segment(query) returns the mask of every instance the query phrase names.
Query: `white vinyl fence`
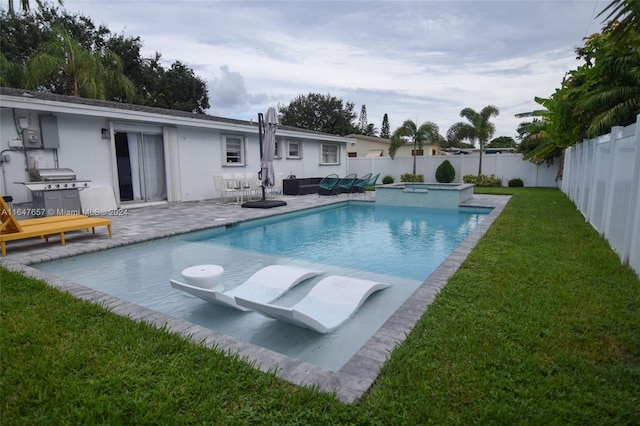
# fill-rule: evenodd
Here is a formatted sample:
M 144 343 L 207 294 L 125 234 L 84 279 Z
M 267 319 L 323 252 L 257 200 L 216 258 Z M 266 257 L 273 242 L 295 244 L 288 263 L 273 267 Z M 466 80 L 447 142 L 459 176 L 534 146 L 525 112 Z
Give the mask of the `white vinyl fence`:
M 624 263 L 628 263 L 640 276 L 640 115 L 638 115 L 636 123 L 626 127 L 614 127 L 610 134 L 587 140 L 572 146 L 566 150 L 563 178 L 561 189 L 576 205 L 590 224 L 605 237 Z
M 503 180 L 503 186 L 507 186 L 510 179 L 517 178 L 522 179 L 526 187 L 559 187 L 556 178 L 559 164 L 545 165 L 536 165 L 528 161 L 524 161 L 522 154 L 485 154 L 481 157 L 483 162 L 482 173 L 486 175 L 495 175 Z M 393 177 L 395 182 L 400 182 L 400 175 L 413 172 L 413 157 L 397 157 L 393 160 L 389 157 L 364 157 L 360 158 L 349 158 L 347 166 L 348 173 L 356 173 L 360 176 L 370 172 L 374 174 L 381 173 L 377 183 L 381 183 L 384 176 L 389 175 Z M 464 175 L 470 174 L 478 175 L 479 154 L 469 154 L 467 155 L 431 156 L 421 156 L 416 158 L 416 174 L 423 174 L 426 182 L 436 182 L 435 173 L 438 166 L 446 160 L 450 161 L 456 171 L 454 182 L 461 183 Z

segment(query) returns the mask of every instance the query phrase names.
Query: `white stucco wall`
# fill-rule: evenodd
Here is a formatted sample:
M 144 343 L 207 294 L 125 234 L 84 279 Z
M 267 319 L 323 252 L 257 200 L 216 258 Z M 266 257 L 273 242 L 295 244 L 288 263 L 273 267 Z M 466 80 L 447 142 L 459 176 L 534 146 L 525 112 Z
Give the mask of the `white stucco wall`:
M 341 175 L 346 174 L 347 164 L 347 155 L 344 143 L 340 146 L 339 159 L 340 164 L 332 165 L 321 164 L 321 145 L 315 141 L 305 140 L 301 140 L 302 144 L 302 158 L 298 159 L 292 158 L 287 158 L 284 154 L 282 158 L 274 160 L 274 167 L 277 172 L 284 172 L 286 177 L 292 174 L 299 178 L 306 177 L 323 177 L 329 174 L 335 173 Z
M 210 199 L 219 197 L 219 193 L 214 189 L 212 174 L 233 173 L 252 173 L 257 174 L 260 170 L 259 140 L 257 135 L 247 135 L 247 145 L 246 161 L 244 165 L 238 166 L 223 165 L 223 157 L 222 136 L 228 133 L 206 129 L 179 127 L 178 132 L 179 159 L 181 172 L 181 187 L 182 201 L 189 201 Z M 321 150 L 320 145 L 317 141 L 296 139 L 302 145 L 302 158 L 298 159 L 288 158 L 284 155 L 280 158 L 274 159 L 274 168 L 276 173 L 284 173 L 285 177 L 291 174 L 301 177 L 322 177 L 332 173 L 345 174 L 347 166 L 346 161 L 346 151 L 343 143 L 340 149 L 340 165 L 321 165 Z
M 215 122 L 191 117 L 183 117 L 153 113 L 119 110 L 116 105 L 109 107 L 80 105 L 61 101 L 41 101 L 31 96 L 1 97 L 0 132 L 0 147 L 10 160 L 1 164 L 0 187 L 3 195 L 11 195 L 17 204 L 31 202 L 30 191 L 22 185 L 12 183 L 30 181 L 27 171 L 30 156 L 38 159 L 38 168 L 52 167 L 73 169 L 78 180 L 91 180 L 91 186 L 113 192 L 115 200 L 119 201 L 117 170 L 115 163 L 115 132 L 136 131 L 137 128 L 152 129 L 152 133 L 163 133 L 165 137 L 165 162 L 168 190 L 174 200 L 181 201 L 205 200 L 220 197 L 214 187 L 212 175 L 223 173 L 257 173 L 260 169 L 260 156 L 257 126 L 240 123 Z M 290 139 L 301 143 L 302 157 L 298 159 L 283 157 L 274 159 L 275 173 L 293 174 L 299 177 L 322 177 L 332 173 L 345 175 L 347 168 L 346 138 L 287 130 L 277 133 L 278 139 Z M 59 149 L 9 150 L 9 141 L 18 139 L 19 135 L 14 124 L 14 117 L 28 117 L 33 127 L 37 127 L 40 114 L 55 115 L 57 122 L 60 145 Z M 238 134 L 246 137 L 245 165 L 240 166 L 223 165 L 223 135 Z M 339 165 L 321 165 L 321 143 L 330 143 L 339 145 Z M 108 129 L 108 138 L 103 138 L 102 129 Z M 167 135 L 174 135 L 172 141 L 167 141 Z
M 180 190 L 183 201 L 201 200 L 214 198 L 218 196 L 214 189 L 212 175 L 216 173 L 221 173 L 222 152 L 221 143 L 221 136 L 219 132 L 214 132 L 208 129 L 199 129 L 178 127 L 178 146 L 180 170 Z
M 0 126 L 0 144 L 4 154 L 10 156 L 10 162 L 2 164 L 2 192 L 13 197 L 15 203 L 25 203 L 30 201 L 30 191 L 22 185 L 13 183 L 30 181 L 27 171 L 31 158 L 36 159 L 38 168 L 69 168 L 73 170 L 78 180 L 91 180 L 91 186 L 111 186 L 111 176 L 109 158 L 109 141 L 101 138 L 100 129 L 108 126 L 106 119 L 65 114 L 56 114 L 58 125 L 58 131 L 61 148 L 56 150 L 48 149 L 10 150 L 9 141 L 19 138 L 14 123 L 12 110 L 8 108 L 1 108 Z M 21 111 L 18 116 L 28 116 L 30 120 L 30 129 L 38 129 L 38 113 L 34 111 Z
M 4 108 L 0 108 L 0 148 L 2 155 L 10 161 L 1 163 L 0 184 L 2 195 L 11 195 L 16 200 L 20 198 L 27 200 L 27 190 L 21 185 L 12 184 L 16 181 L 27 181 L 26 171 L 27 165 L 27 160 L 23 151 L 9 151 L 9 141 L 18 139 L 18 133 L 14 124 L 13 113 L 11 109 Z
M 107 120 L 96 117 L 87 117 L 65 114 L 56 114 L 58 118 L 58 129 L 62 146 L 57 151 L 59 167 L 71 168 L 76 174 L 77 179 L 90 180 L 92 186 L 111 186 L 110 149 L 110 140 L 101 138 L 101 128 L 108 128 Z

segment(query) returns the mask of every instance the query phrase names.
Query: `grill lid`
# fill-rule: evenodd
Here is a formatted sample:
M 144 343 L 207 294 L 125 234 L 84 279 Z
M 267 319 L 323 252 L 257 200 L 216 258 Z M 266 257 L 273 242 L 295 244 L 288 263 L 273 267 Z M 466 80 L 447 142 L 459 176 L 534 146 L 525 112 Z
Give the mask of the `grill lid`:
M 41 169 L 30 169 L 30 175 L 33 181 L 45 182 L 52 181 L 69 181 L 76 180 L 75 172 L 68 168 L 45 168 Z

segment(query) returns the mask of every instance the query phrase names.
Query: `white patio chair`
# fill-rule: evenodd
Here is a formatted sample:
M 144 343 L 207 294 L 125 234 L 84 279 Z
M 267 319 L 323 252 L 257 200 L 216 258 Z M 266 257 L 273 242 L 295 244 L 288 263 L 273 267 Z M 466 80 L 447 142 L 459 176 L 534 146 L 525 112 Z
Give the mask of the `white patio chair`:
M 254 197 L 259 199 L 261 196 L 261 190 L 262 182 L 258 178 L 257 174 L 253 173 L 245 173 L 245 187 L 247 188 L 248 198 L 251 199 Z
M 222 175 L 224 179 L 226 187 L 234 190 L 236 197 L 236 202 L 241 202 L 242 190 L 242 179 L 236 178 L 236 174 L 228 173 L 223 173 Z
M 236 189 L 225 180 L 223 175 L 219 174 L 213 174 L 214 185 L 215 189 L 219 192 L 223 203 L 225 203 L 227 199 L 227 195 L 230 194 L 237 195 Z

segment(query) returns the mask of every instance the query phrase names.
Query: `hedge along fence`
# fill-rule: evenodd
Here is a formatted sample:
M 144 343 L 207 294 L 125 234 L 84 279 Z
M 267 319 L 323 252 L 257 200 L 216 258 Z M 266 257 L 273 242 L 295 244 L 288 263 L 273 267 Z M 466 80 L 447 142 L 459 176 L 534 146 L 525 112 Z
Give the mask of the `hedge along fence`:
M 576 205 L 591 225 L 606 238 L 611 246 L 619 255 L 623 263 L 628 263 L 640 276 L 640 114 L 635 124 L 625 127 L 613 127 L 611 133 L 573 145 L 565 151 L 565 158 L 563 178 L 561 189 Z
M 525 187 L 559 187 L 556 179 L 558 168 L 557 162 L 549 166 L 545 164 L 538 165 L 522 160 L 522 154 L 484 154 L 482 174 L 487 175 L 495 175 L 502 179 L 503 185 L 507 184 L 509 180 L 516 178 L 522 179 Z M 383 176 L 390 175 L 394 177 L 395 182 L 401 182 L 400 177 L 406 173 L 412 173 L 413 167 L 413 158 L 409 156 L 392 159 L 388 157 L 352 157 L 347 159 L 347 173 L 356 173 L 360 176 L 370 172 L 374 174 L 379 173 Z M 455 169 L 454 183 L 461 183 L 464 175 L 473 174 L 477 176 L 479 157 L 476 153 L 467 155 L 421 156 L 416 157 L 416 173 L 424 175 L 426 182 L 436 182 L 435 174 L 438 167 L 443 161 L 448 160 Z

